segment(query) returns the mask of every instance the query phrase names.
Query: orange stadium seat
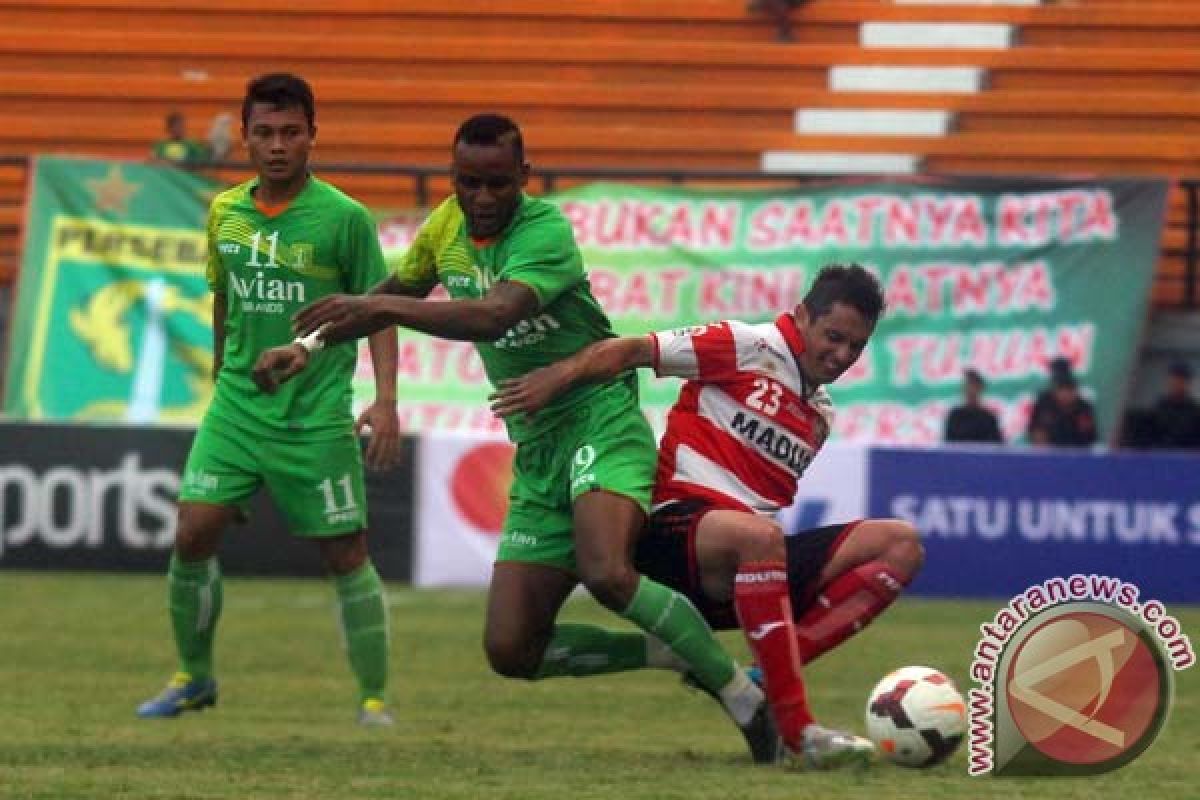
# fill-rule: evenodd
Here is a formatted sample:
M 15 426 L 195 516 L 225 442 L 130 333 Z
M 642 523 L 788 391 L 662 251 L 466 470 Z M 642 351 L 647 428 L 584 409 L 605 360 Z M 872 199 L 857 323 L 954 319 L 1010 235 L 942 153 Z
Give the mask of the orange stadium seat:
M 263 0 L 46 0 L 37 4 L 0 0 L 0 157 L 57 151 L 140 158 L 159 134 L 166 110 L 183 109 L 198 134 L 216 112 L 235 110 L 247 76 L 270 69 L 293 69 L 311 78 L 319 94 L 319 162 L 443 165 L 448 130 L 466 114 L 487 108 L 509 112 L 525 124 L 536 167 L 757 170 L 766 151 L 907 152 L 931 173 L 1152 174 L 1176 179 L 1197 174 L 1200 164 L 1200 5 L 1157 0 L 1083 0 L 1034 6 L 896 4 L 887 0 L 813 0 L 797 11 L 796 43 L 775 43 L 767 20 L 746 14 L 743 0 L 514 0 L 510 2 L 409 0 L 396 8 L 373 0 L 295 0 L 285 6 Z M 794 114 L 803 108 L 941 110 L 954 114 L 952 128 L 940 136 L 797 135 Z M 982 92 L 832 91 L 828 72 L 838 66 L 978 66 L 987 76 Z M 944 22 L 1016 25 L 1013 46 L 1003 49 L 864 47 L 858 35 L 865 22 Z M 1187 217 L 1185 192 L 1175 190 L 1165 239 L 1155 302 L 1172 306 L 1183 301 Z M 20 166 L 0 166 L 0 281 L 12 272 L 25 178 Z M 391 176 L 347 174 L 336 179 L 370 205 L 400 207 L 414 203 L 413 181 Z

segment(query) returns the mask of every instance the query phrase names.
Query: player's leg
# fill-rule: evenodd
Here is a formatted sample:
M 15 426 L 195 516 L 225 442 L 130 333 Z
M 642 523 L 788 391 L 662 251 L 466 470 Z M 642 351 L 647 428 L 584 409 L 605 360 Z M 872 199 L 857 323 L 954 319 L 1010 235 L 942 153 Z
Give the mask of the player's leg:
M 896 519 L 870 519 L 849 526 L 829 547 L 816 580 L 817 592 L 811 603 L 800 612 L 796 626 L 800 654 L 805 663 L 810 662 L 861 630 L 891 605 L 920 569 L 923 562 L 923 549 L 916 529 L 908 522 Z M 797 561 L 797 569 L 811 569 L 813 555 L 802 555 L 798 550 L 804 547 L 807 533 L 788 538 L 790 562 Z
M 350 433 L 333 439 L 301 440 L 260 443 L 264 481 L 295 535 L 315 540 L 334 582 L 347 659 L 358 685 L 359 721 L 367 725 L 387 725 L 391 720 L 385 709 L 389 643 L 388 618 L 382 582 L 369 557 L 366 537 L 367 507 L 360 442 Z
M 782 532 L 777 524 L 765 517 L 733 510 L 711 510 L 699 517 L 695 530 L 695 557 L 700 579 L 706 595 L 716 602 L 732 601 L 747 642 L 765 677 L 766 693 L 783 741 L 793 751 L 802 750 L 803 730 L 814 722 L 808 703 L 799 657 L 796 649 Z
M 581 580 L 599 602 L 622 616 L 668 647 L 685 664 L 691 677 L 720 703 L 745 735 L 756 762 L 776 761 L 779 755 L 778 738 L 768 712 L 762 690 L 752 682 L 715 637 L 705 619 L 684 594 L 636 572 L 631 561 L 635 542 L 646 522 L 641 506 L 626 496 L 603 490 L 590 490 L 578 496 L 574 506 L 576 555 Z
M 707 600 L 715 605 L 732 601 L 748 644 L 764 674 L 767 697 L 785 745 L 810 767 L 823 768 L 866 762 L 874 752 L 870 742 L 855 735 L 818 726 L 809 705 L 797 643 L 786 558 L 786 548 L 782 531 L 774 521 L 758 515 L 730 510 L 714 510 L 700 515 L 694 529 L 693 558 Z
M 216 554 L 225 530 L 239 516 L 239 506 L 256 490 L 259 481 L 252 453 L 244 447 L 244 439 L 224 425 L 206 419 L 196 434 L 185 468 L 177 515 L 175 545 L 168 568 L 168 606 L 179 664 L 178 670 L 161 693 L 137 708 L 139 717 L 173 717 L 183 711 L 203 708 L 215 704 L 217 689 L 213 674 L 213 642 L 223 603 L 223 584 Z
M 180 502 L 175 546 L 168 572 L 169 602 L 174 636 L 180 660 L 180 670 L 198 681 L 212 678 L 212 654 L 215 631 L 223 606 L 223 589 L 220 569 L 216 554 L 225 530 L 238 518 L 238 508 L 231 506 L 189 502 Z
M 388 616 L 383 584 L 369 557 L 366 531 L 348 534 L 317 539 L 323 563 L 333 577 L 339 610 L 339 619 L 349 662 L 358 684 L 360 709 L 358 722 L 370 726 L 385 726 L 393 723 L 385 705 L 388 674 L 389 632 Z
M 490 589 L 485 645 L 491 665 L 500 674 L 517 678 L 536 679 L 559 676 L 585 676 L 665 664 L 658 662 L 673 661 L 670 651 L 639 633 L 616 631 L 589 624 L 554 622 L 564 600 L 577 583 L 571 508 L 565 501 L 568 495 L 558 474 L 562 462 L 560 436 L 550 436 L 520 445 L 514 459 L 514 480 L 510 491 L 509 506 Z
M 505 677 L 532 680 L 557 674 L 550 670 L 544 670 L 543 665 L 548 656 L 555 631 L 555 620 L 563 603 L 578 581 L 568 572 L 555 567 L 537 563 L 497 560 L 489 587 L 484 633 L 484 649 L 490 665 L 496 673 Z
M 559 455 L 568 459 L 562 466 L 573 504 L 574 543 L 579 577 L 596 599 L 666 645 L 686 666 L 698 684 L 719 700 L 747 737 L 756 761 L 774 760 L 779 746 L 762 693 L 719 642 L 701 614 L 682 593 L 637 573 L 632 564 L 634 546 L 645 526 L 657 458 L 653 434 L 631 395 L 615 393 L 593 402 L 577 422 Z

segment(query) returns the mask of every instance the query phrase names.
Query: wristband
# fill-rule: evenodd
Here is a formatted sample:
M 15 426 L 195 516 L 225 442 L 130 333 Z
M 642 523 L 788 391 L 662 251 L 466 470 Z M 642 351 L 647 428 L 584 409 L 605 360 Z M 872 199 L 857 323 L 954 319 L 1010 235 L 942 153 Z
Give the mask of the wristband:
M 324 340 L 320 338 L 321 328 L 313 331 L 306 336 L 294 338 L 293 344 L 298 344 L 307 351 L 310 355 L 321 350 L 325 344 Z

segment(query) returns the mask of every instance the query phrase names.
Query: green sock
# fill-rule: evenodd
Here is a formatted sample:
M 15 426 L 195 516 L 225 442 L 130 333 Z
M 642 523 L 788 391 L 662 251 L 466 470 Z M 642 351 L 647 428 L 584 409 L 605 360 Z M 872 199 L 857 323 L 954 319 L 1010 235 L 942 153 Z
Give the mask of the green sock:
M 368 562 L 353 573 L 335 577 L 335 585 L 340 609 L 340 618 L 350 664 L 359 684 L 360 702 L 369 699 L 383 700 L 387 680 L 389 639 L 387 610 L 384 602 L 383 585 L 372 563 Z
M 646 638 L 643 633 L 611 631 L 597 626 L 582 624 L 557 624 L 535 679 L 566 676 L 579 677 L 639 669 L 648 666 Z
M 181 662 L 181 670 L 188 673 L 193 679 L 203 680 L 212 677 L 212 654 L 215 629 L 222 607 L 223 594 L 220 569 L 216 557 L 196 562 L 184 562 L 173 552 L 168 571 L 169 608 L 177 651 Z
M 717 692 L 728 684 L 736 672 L 736 664 L 713 634 L 707 623 L 686 597 L 643 576 L 632 600 L 622 615 L 649 633 L 657 637 L 689 665 L 690 671 L 705 688 Z

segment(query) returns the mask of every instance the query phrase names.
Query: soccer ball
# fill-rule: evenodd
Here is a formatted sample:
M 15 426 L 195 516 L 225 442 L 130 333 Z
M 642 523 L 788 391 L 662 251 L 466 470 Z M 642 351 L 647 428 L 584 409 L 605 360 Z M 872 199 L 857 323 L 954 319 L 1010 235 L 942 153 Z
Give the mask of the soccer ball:
M 868 735 L 887 759 L 901 766 L 922 768 L 932 766 L 946 760 L 962 742 L 966 729 L 966 708 L 963 698 L 949 678 L 935 669 L 919 666 L 907 666 L 889 673 L 871 690 L 866 709 L 866 728 Z

